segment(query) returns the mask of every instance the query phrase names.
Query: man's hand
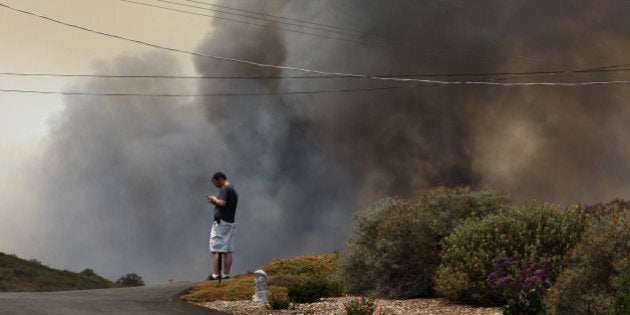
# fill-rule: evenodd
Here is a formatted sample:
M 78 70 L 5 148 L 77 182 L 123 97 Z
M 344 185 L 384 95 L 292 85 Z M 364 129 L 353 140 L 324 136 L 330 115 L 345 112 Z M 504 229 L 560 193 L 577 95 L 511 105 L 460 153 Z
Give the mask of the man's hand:
M 223 200 L 219 199 L 215 196 L 209 196 L 207 197 L 210 203 L 217 205 L 221 207 L 225 206 L 226 202 Z

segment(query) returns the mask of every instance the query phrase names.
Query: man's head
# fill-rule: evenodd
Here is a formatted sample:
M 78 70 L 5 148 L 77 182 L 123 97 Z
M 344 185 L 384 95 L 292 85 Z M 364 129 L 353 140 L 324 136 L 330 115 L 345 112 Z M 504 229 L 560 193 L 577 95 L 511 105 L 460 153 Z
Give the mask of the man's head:
M 212 180 L 213 184 L 218 188 L 220 188 L 224 186 L 227 180 L 227 178 L 225 174 L 221 172 L 217 172 L 213 175 Z

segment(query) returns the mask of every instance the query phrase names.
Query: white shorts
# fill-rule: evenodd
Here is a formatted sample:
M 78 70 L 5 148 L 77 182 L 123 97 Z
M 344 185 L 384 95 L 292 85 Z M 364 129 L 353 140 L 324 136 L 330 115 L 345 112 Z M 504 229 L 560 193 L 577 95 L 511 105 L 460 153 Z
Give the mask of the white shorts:
M 210 252 L 233 252 L 234 248 L 234 236 L 236 228 L 235 223 L 229 223 L 221 220 L 220 224 L 215 221 L 213 224 L 211 231 L 209 243 Z

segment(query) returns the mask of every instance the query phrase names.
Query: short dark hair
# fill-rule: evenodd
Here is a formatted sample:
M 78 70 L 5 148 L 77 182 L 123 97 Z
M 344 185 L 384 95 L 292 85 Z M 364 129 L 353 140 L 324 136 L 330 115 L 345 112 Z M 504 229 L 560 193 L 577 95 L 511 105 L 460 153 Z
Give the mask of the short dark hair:
M 227 178 L 225 174 L 221 172 L 217 172 L 213 175 L 212 179 L 215 180 L 221 179 L 226 180 L 227 180 Z

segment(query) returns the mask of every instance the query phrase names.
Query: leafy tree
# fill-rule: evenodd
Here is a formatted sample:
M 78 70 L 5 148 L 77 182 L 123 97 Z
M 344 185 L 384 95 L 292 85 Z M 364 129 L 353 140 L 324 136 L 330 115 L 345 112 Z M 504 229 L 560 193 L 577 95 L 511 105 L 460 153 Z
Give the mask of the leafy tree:
M 90 268 L 86 268 L 86 269 L 80 272 L 79 274 L 88 277 L 98 277 L 98 275 Z
M 123 286 L 143 286 L 145 285 L 140 276 L 134 273 L 130 273 L 122 276 L 115 283 Z

